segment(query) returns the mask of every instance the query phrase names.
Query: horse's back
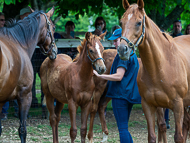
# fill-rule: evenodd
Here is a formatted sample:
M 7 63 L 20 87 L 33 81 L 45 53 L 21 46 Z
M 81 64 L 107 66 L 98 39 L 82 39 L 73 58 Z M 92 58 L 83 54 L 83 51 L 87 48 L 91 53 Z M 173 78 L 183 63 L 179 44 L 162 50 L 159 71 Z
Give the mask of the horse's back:
M 64 87 L 65 75 L 66 77 L 68 75 L 67 68 L 71 65 L 69 64 L 73 63 L 71 57 L 65 54 L 58 54 L 56 59 L 55 60 L 51 60 L 47 57 L 42 64 L 40 68 L 40 75 L 42 86 L 43 91 L 45 95 L 47 95 L 51 94 L 54 98 L 59 99 L 58 96 L 61 96 L 62 96 L 61 101 L 62 103 L 66 103 L 67 101 L 66 96 L 63 96 L 61 95 L 64 95 L 65 88 Z

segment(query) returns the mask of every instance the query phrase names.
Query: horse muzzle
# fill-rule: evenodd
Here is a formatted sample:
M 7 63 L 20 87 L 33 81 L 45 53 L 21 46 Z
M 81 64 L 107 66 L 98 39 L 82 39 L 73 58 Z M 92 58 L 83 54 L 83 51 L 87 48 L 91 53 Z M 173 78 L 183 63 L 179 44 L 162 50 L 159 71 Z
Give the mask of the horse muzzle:
M 131 48 L 124 44 L 120 44 L 117 49 L 118 54 L 121 60 L 129 60 L 130 56 L 131 51 L 132 53 L 132 48 Z
M 53 48 L 51 54 L 50 53 L 49 57 L 51 60 L 55 60 L 57 55 L 57 50 L 54 50 L 57 48 Z

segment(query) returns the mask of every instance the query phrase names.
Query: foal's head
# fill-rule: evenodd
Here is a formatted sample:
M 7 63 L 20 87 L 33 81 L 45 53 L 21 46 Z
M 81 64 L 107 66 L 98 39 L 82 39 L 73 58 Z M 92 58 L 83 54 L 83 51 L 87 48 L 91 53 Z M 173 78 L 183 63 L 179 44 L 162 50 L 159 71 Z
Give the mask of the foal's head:
M 53 16 L 54 11 L 54 7 L 46 13 L 41 12 L 41 20 L 40 24 L 43 24 L 39 27 L 42 27 L 39 38 L 38 46 L 39 46 L 43 54 L 48 56 L 51 59 L 55 59 L 57 54 L 57 48 L 55 44 L 54 36 L 55 26 L 50 18 L 51 17 Z M 44 24 L 45 22 L 45 26 Z
M 144 37 L 145 27 L 145 19 L 144 4 L 143 0 L 138 0 L 137 4 L 130 5 L 127 0 L 123 0 L 123 6 L 126 11 L 123 15 L 121 20 L 120 21 L 122 25 L 122 33 L 121 42 L 117 50 L 119 55 L 122 60 L 128 60 L 133 49 L 133 53 L 134 51 L 136 46 L 137 48 L 140 43 L 141 43 Z
M 86 47 L 87 55 L 89 59 L 92 63 L 94 69 L 100 74 L 104 73 L 106 71 L 106 67 L 104 63 L 104 61 L 102 57 L 104 49 L 104 48 L 101 43 L 100 40 L 104 37 L 106 33 L 101 34 L 103 35 L 97 36 L 96 36 L 88 32 L 85 35 L 86 43 Z

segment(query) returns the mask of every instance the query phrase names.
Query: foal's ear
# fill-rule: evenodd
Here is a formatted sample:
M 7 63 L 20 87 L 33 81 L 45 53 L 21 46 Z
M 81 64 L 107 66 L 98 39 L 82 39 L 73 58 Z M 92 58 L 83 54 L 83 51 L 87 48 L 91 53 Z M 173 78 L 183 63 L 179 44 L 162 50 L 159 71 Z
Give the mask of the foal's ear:
M 128 9 L 130 5 L 127 0 L 122 0 L 122 4 L 124 9 L 127 10 Z
M 35 11 L 29 6 L 28 6 L 31 12 L 33 13 Z
M 143 0 L 139 0 L 137 1 L 138 7 L 141 11 L 144 7 L 144 1 Z
M 86 32 L 85 37 L 86 40 L 88 41 L 90 39 L 91 33 L 90 32 Z
M 54 13 L 54 6 L 51 8 L 52 9 L 47 12 L 47 16 L 52 17 Z
M 99 36 L 102 40 L 103 39 L 107 32 L 108 31 L 105 32 Z

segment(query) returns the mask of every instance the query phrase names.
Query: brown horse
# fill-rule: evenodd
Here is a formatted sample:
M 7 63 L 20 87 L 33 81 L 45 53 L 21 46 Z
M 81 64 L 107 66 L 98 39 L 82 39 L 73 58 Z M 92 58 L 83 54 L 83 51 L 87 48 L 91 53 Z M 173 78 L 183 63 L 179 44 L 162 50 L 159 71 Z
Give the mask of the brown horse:
M 174 38 L 165 33 L 162 33 L 155 23 L 147 16 L 144 10 L 144 4 L 143 0 L 138 0 L 137 4 L 129 5 L 128 0 L 123 0 L 123 6 L 126 11 L 123 16 L 121 20 L 122 26 L 122 37 L 121 43 L 118 49 L 119 54 L 121 59 L 128 59 L 131 51 L 136 47 L 138 47 L 143 66 L 140 67 L 137 79 L 140 94 L 142 97 L 142 105 L 145 116 L 147 120 L 148 128 L 148 142 L 152 143 L 156 143 L 155 126 L 155 112 L 158 107 L 162 107 L 171 109 L 173 111 L 175 120 L 175 132 L 174 139 L 176 143 L 184 143 L 182 129 L 184 113 L 184 107 L 190 106 L 190 88 L 188 87 L 190 80 L 190 71 L 187 69 L 190 69 L 190 46 L 189 36 L 181 36 Z
M 54 26 L 50 19 L 54 12 L 54 8 L 53 8 L 46 14 L 41 11 L 39 12 L 34 12 L 31 8 L 32 14 L 31 14 L 23 20 L 21 20 L 8 27 L 1 28 L 0 31 L 0 78 L 1 76 L 0 85 L 0 112 L 2 111 L 2 107 L 4 103 L 13 99 L 17 99 L 19 106 L 19 110 L 20 126 L 18 130 L 20 138 L 22 143 L 26 142 L 26 121 L 28 112 L 31 104 L 32 96 L 31 90 L 33 81 L 33 68 L 31 62 L 32 53 L 33 54 L 37 44 L 40 45 L 41 48 L 50 58 L 55 59 L 57 50 L 54 44 L 53 31 Z M 2 131 L 1 126 L 1 121 L 0 124 L 0 135 Z
M 89 139 L 91 143 L 93 142 L 93 124 L 94 120 L 97 110 L 99 111 L 99 115 L 102 127 L 102 131 L 104 135 L 103 137 L 104 137 L 102 142 L 105 141 L 107 141 L 108 130 L 106 125 L 104 112 L 106 107 L 108 103 L 111 99 L 106 97 L 105 96 L 106 91 L 104 92 L 105 89 L 107 84 L 107 80 L 105 80 L 101 79 L 96 76 L 93 76 L 94 81 L 95 85 L 95 89 L 93 94 L 92 103 L 92 108 L 90 114 L 90 125 L 88 135 L 88 139 Z M 113 61 L 117 53 L 117 50 L 115 49 L 106 49 L 108 50 L 104 50 L 103 54 L 103 58 L 105 61 L 106 70 L 105 74 L 109 74 L 110 72 Z
M 68 104 L 69 111 L 71 123 L 70 133 L 71 141 L 73 143 L 76 138 L 77 133 L 76 120 L 76 112 L 79 105 L 81 108 L 81 142 L 84 143 L 87 131 L 87 119 L 91 109 L 93 94 L 95 87 L 93 76 L 93 68 L 100 74 L 105 72 L 106 68 L 103 61 L 102 55 L 104 48 L 100 41 L 105 35 L 105 33 L 99 36 L 92 35 L 91 33 L 87 32 L 85 35 L 85 39 L 81 42 L 81 46 L 77 46 L 80 54 L 76 62 L 72 62 L 71 58 L 64 54 L 59 54 L 56 59 L 57 60 L 52 61 L 47 58 L 45 60 L 42 64 L 40 69 L 41 81 L 42 89 L 46 97 L 46 101 L 47 107 L 50 113 L 49 120 L 50 118 L 50 123 L 52 128 L 53 136 L 53 142 L 56 143 L 58 142 L 58 125 L 60 118 L 61 112 L 63 108 L 65 103 Z M 54 98 L 57 100 L 55 110 L 54 107 Z

